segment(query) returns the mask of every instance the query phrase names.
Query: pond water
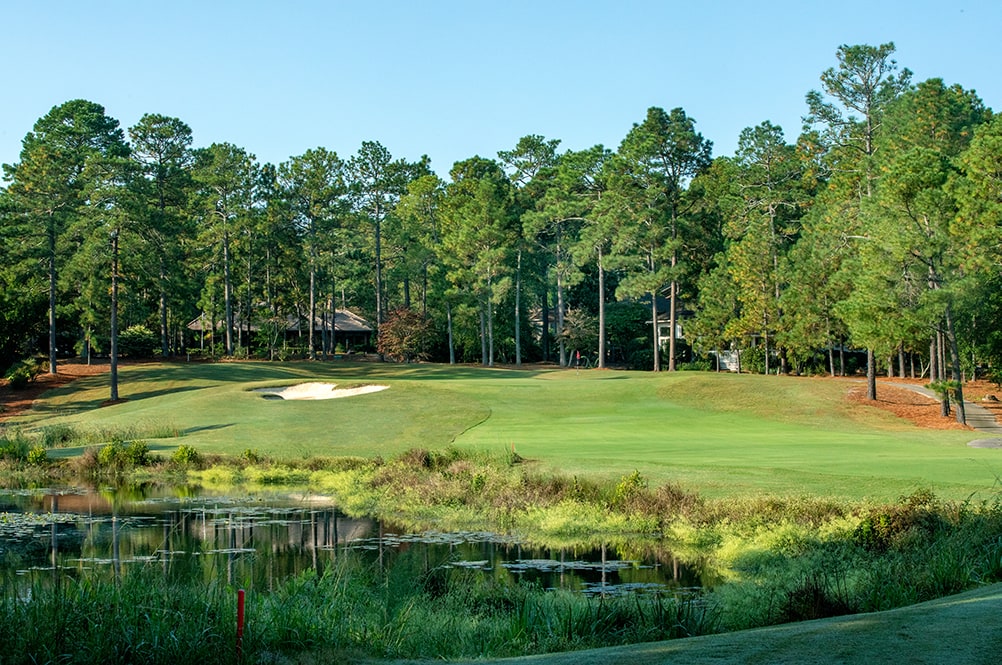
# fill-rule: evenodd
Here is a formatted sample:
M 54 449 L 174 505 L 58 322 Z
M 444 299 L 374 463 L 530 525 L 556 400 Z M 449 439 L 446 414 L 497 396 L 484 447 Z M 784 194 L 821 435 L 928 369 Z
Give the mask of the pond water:
M 345 516 L 324 497 L 279 495 L 241 497 L 201 494 L 197 490 L 153 488 L 122 490 L 47 489 L 20 491 L 0 490 L 0 573 L 31 577 L 49 571 L 79 576 L 100 572 L 122 574 L 135 566 L 159 566 L 165 574 L 198 575 L 205 579 L 225 577 L 227 583 L 265 590 L 289 577 L 311 569 L 321 571 L 343 557 L 352 557 L 385 570 L 404 564 L 418 573 L 451 569 L 474 571 L 506 582 L 528 581 L 549 589 L 557 588 L 602 595 L 656 591 L 687 593 L 705 586 L 699 571 L 680 562 L 661 549 L 629 557 L 617 546 L 551 548 L 527 543 L 507 535 L 487 532 L 438 532 L 408 533 L 387 523 Z

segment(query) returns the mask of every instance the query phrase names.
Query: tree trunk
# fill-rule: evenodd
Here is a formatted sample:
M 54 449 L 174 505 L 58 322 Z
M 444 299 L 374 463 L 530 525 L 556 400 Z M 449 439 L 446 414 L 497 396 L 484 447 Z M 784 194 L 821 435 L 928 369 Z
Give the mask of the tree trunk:
M 514 328 L 515 360 L 516 366 L 521 366 L 522 362 L 521 355 L 520 330 L 520 303 L 521 281 L 521 273 L 522 253 L 520 248 L 517 255 L 517 264 L 515 290 L 515 309 L 514 313 L 515 317 Z
M 481 305 L 479 316 L 482 359 L 482 365 L 487 367 L 488 363 L 487 344 L 486 326 L 484 306 L 482 303 Z
M 48 233 L 48 262 L 49 284 L 49 373 L 53 375 L 57 374 L 56 321 L 56 296 L 57 290 L 56 249 L 56 234 L 53 221 L 50 214 Z
M 449 358 L 450 365 L 455 365 L 456 361 L 453 332 L 453 324 L 452 319 L 451 304 L 447 303 L 446 305 L 447 315 L 447 328 L 448 336 Z
M 930 339 L 929 352 L 930 361 L 929 364 L 929 377 L 930 381 L 935 381 L 938 379 L 937 372 L 937 359 L 938 353 L 936 347 L 936 338 L 934 334 Z
M 381 206 L 377 200 L 374 212 L 375 263 L 375 273 L 377 328 L 377 332 L 384 319 L 383 287 L 382 278 L 381 249 Z
M 606 324 L 605 319 L 605 286 L 604 281 L 605 277 L 602 259 L 602 252 L 600 247 L 598 253 L 598 283 L 599 299 L 598 303 L 599 311 L 599 317 L 598 364 L 598 368 L 603 369 L 606 367 L 606 333 L 605 328 Z
M 308 324 L 309 328 L 308 337 L 308 356 L 311 361 L 316 360 L 315 332 L 314 332 L 316 316 L 316 270 L 312 256 L 310 260 L 309 289 L 309 305 Z
M 161 353 L 163 358 L 168 358 L 170 355 L 167 312 L 168 307 L 167 303 L 166 276 L 166 261 L 161 250 L 159 261 L 159 298 L 160 320 L 161 346 Z
M 960 356 L 952 315 L 952 308 L 948 303 L 945 313 L 946 329 L 946 334 L 949 345 L 952 373 L 952 380 L 955 384 L 956 417 L 957 422 L 962 425 L 966 425 L 966 413 L 963 394 L 963 384 L 960 365 Z
M 675 371 L 676 367 L 676 345 L 677 347 L 676 332 L 677 302 L 677 281 L 673 279 L 670 284 L 669 315 L 669 328 L 668 371 Z M 672 261 L 673 268 L 676 263 L 676 254 L 673 252 Z
M 767 377 L 770 373 L 770 351 L 768 333 L 765 327 L 763 327 L 764 356 L 764 372 Z
M 224 284 L 225 345 L 226 355 L 231 357 L 234 351 L 233 342 L 233 314 L 232 291 L 230 268 L 229 237 L 228 232 L 224 231 L 223 238 Z
M 112 232 L 112 248 L 111 305 L 110 322 L 111 326 L 110 337 L 110 399 L 113 403 L 119 399 L 118 380 L 118 265 L 118 230 Z
M 650 291 L 652 307 L 653 346 L 653 372 L 660 372 L 660 354 L 659 331 L 656 295 L 654 291 Z
M 564 319 L 565 309 L 564 294 L 561 274 L 558 269 L 557 276 L 557 310 L 556 315 L 557 337 L 559 356 L 559 365 L 565 368 L 568 364 L 565 335 L 564 334 Z
M 542 326 L 541 336 L 542 356 L 544 361 L 550 361 L 550 328 L 549 291 L 548 287 L 544 282 L 542 294 L 541 328 Z
M 867 350 L 867 399 L 871 401 L 876 401 L 877 397 L 876 384 L 876 364 L 875 355 L 872 348 Z

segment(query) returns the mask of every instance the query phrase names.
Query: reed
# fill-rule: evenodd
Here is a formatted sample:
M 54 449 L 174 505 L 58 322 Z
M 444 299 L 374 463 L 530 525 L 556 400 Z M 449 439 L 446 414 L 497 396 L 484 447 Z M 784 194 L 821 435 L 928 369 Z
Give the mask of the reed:
M 714 629 L 713 614 L 696 599 L 661 595 L 604 598 L 549 592 L 528 584 L 507 585 L 489 580 L 474 581 L 468 572 L 428 568 L 405 553 L 387 572 L 345 556 L 321 572 L 309 571 L 270 589 L 247 590 L 246 625 L 242 647 L 244 662 L 274 662 L 320 652 L 341 662 L 360 656 L 382 658 L 457 658 L 551 652 L 707 633 Z M 93 574 L 79 579 L 45 570 L 26 581 L 7 574 L 0 590 L 0 639 L 6 647 L 1 662 L 14 664 L 43 662 L 236 663 L 235 588 L 218 582 L 166 574 L 157 565 L 130 570 L 118 578 Z

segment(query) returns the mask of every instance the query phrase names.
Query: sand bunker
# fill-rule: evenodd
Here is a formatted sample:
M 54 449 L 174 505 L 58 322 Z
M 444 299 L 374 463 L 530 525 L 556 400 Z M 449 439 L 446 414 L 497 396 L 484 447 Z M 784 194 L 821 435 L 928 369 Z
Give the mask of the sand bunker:
M 283 387 L 257 389 L 253 392 L 261 393 L 267 398 L 272 399 L 295 400 L 320 400 L 340 398 L 376 392 L 384 390 L 389 386 L 381 385 L 366 385 L 353 388 L 337 389 L 336 384 L 317 382 L 311 382 Z

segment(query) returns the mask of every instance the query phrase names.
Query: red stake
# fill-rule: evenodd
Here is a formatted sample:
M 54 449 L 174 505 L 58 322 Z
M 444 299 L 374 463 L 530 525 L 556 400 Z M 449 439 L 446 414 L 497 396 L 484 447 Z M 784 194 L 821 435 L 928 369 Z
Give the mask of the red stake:
M 245 591 L 241 588 L 237 593 L 237 622 L 236 645 L 236 656 L 239 663 L 242 659 L 242 642 L 244 623 Z

